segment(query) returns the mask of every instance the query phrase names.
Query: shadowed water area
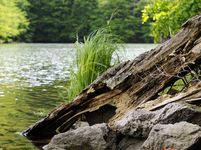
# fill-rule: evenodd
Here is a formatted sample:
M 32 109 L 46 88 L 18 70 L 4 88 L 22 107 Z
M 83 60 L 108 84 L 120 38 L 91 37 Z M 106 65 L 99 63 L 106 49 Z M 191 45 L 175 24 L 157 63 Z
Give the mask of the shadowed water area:
M 41 118 L 42 118 L 52 109 L 56 106 L 66 101 L 67 92 L 66 92 L 70 67 L 72 67 L 75 56 L 75 51 L 72 44 L 9 44 L 0 45 L 0 150 L 13 150 L 11 149 L 27 150 L 38 149 L 19 133 Z M 127 44 L 124 51 L 117 52 L 122 61 L 135 58 L 139 54 L 156 47 L 154 44 Z

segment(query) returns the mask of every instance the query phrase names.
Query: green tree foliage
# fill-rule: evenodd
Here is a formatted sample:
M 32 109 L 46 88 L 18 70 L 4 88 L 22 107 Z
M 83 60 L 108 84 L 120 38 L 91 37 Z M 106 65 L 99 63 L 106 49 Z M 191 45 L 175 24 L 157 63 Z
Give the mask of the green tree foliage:
M 142 25 L 141 22 L 141 11 L 149 0 L 0 0 L 0 36 L 1 42 L 8 42 L 12 40 L 18 41 L 29 42 L 41 42 L 48 43 L 59 42 L 57 43 L 75 42 L 78 36 L 83 41 L 83 37 L 88 35 L 95 30 L 109 25 L 112 32 L 117 35 L 121 37 L 122 40 L 126 42 L 152 42 L 152 38 L 150 36 L 149 27 L 150 29 L 149 23 Z M 28 18 L 28 22 L 26 18 Z
M 151 31 L 154 38 L 155 42 L 158 42 L 173 35 L 177 33 L 183 23 L 189 18 L 201 12 L 201 0 L 151 0 L 149 4 L 144 7 L 142 18 L 144 23 L 145 22 L 149 20 L 153 21 L 152 22 Z
M 121 36 L 123 41 L 130 42 L 149 42 L 151 39 L 149 35 L 150 34 L 146 34 L 149 28 L 148 24 L 142 26 L 141 21 L 141 10 L 146 3 L 146 1 L 144 0 L 114 0 L 116 1 L 108 0 L 104 0 L 102 4 L 101 8 L 103 15 L 103 21 L 109 21 L 109 25 L 114 34 Z
M 92 30 L 91 25 L 93 22 L 93 17 L 96 13 L 97 5 L 98 5 L 96 1 L 94 0 L 89 0 L 85 1 L 81 0 L 30 0 L 29 19 L 30 17 L 30 33 L 32 34 L 33 38 L 33 42 L 72 42 L 76 40 L 77 33 L 78 35 L 79 33 L 79 37 L 83 37 L 85 35 L 89 34 Z
M 106 26 L 110 20 L 110 27 L 114 34 L 120 35 L 125 42 L 149 42 L 151 39 L 148 33 L 149 27 L 146 23 L 146 25 L 142 26 L 141 21 L 141 10 L 144 6 L 146 4 L 141 2 L 146 0 L 143 0 L 86 0 L 29 0 L 30 6 L 28 13 L 30 21 L 30 29 L 29 33 L 32 37 L 33 42 L 75 42 L 78 35 L 81 40 L 85 36 L 89 35 L 93 31 Z
M 20 4 L 27 2 L 24 0 L 25 1 L 19 0 L 0 0 L 0 43 L 13 41 L 12 40 L 12 39 L 20 34 L 25 31 L 28 25 L 28 21 L 26 18 L 26 13 L 19 8 L 19 4 L 22 3 Z

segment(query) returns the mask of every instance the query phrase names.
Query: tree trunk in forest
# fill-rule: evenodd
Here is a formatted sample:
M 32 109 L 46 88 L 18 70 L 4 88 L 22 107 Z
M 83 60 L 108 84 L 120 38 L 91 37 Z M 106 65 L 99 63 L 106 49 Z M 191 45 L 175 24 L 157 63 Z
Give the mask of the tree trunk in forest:
M 201 96 L 201 85 L 198 80 L 196 83 L 186 83 L 185 76 L 188 74 L 193 74 L 200 65 L 201 59 L 201 15 L 198 15 L 188 20 L 183 26 L 183 29 L 171 39 L 160 45 L 148 52 L 144 53 L 133 60 L 124 62 L 108 70 L 90 85 L 81 92 L 71 103 L 62 105 L 53 110 L 47 117 L 41 120 L 25 131 L 24 130 L 24 135 L 33 140 L 37 139 L 49 139 L 54 135 L 69 130 L 74 123 L 78 120 L 84 120 L 92 124 L 107 122 L 112 129 L 115 128 L 116 123 L 125 113 L 131 109 L 143 108 L 150 110 L 158 108 L 174 101 L 186 100 L 190 102 L 198 100 Z M 172 95 L 169 94 L 172 86 L 176 81 L 182 79 L 185 85 L 182 91 L 176 94 Z M 169 87 L 169 90 L 165 96 L 161 93 Z M 200 78 L 200 74 L 196 74 L 196 79 Z

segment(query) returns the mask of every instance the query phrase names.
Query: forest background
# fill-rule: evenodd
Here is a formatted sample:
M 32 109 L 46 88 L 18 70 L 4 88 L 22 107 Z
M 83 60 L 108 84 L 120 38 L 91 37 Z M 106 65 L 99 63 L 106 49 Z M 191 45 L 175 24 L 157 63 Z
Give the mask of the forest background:
M 0 0 L 0 43 L 16 42 L 37 43 L 74 43 L 78 38 L 83 41 L 83 37 L 89 35 L 91 32 L 103 27 L 108 26 L 113 33 L 121 38 L 121 40 L 127 43 L 144 43 L 161 42 L 174 35 L 181 27 L 181 25 L 189 18 L 201 12 L 201 0 Z

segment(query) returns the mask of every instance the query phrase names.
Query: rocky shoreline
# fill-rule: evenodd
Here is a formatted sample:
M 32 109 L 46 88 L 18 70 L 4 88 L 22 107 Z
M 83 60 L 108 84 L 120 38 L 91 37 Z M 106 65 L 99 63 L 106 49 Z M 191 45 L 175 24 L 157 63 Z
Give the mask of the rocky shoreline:
M 199 106 L 183 103 L 171 103 L 158 110 L 153 111 L 149 111 L 141 109 L 135 110 L 131 110 L 125 114 L 123 118 L 118 121 L 115 128 L 110 128 L 107 123 L 96 124 L 91 126 L 86 122 L 78 121 L 73 125 L 75 127 L 64 133 L 58 134 L 54 136 L 48 145 L 44 146 L 44 150 L 197 150 L 201 149 L 201 110 Z

